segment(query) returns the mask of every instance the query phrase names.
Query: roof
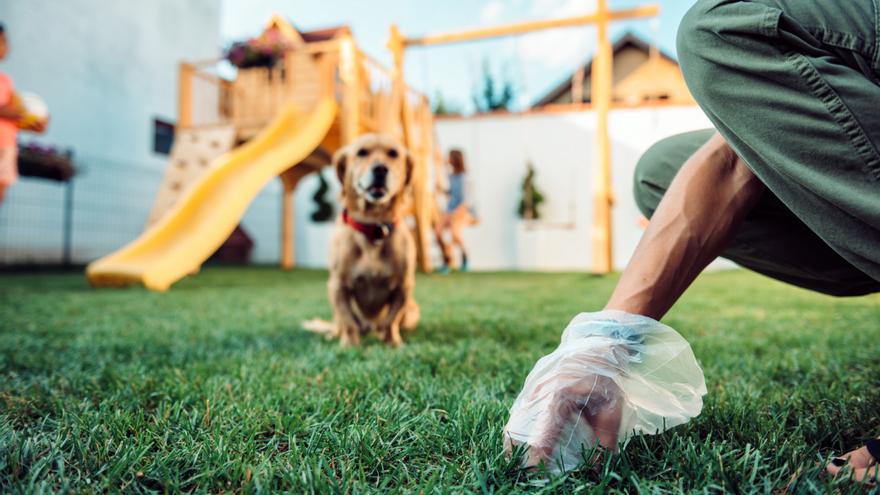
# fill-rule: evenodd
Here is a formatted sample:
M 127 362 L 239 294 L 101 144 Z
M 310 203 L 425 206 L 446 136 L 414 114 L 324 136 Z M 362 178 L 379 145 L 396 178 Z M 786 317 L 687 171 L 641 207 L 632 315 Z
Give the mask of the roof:
M 571 81 L 576 71 L 584 70 L 584 79 L 588 80 L 592 72 L 592 68 L 593 58 L 592 57 L 573 71 L 545 95 L 531 105 L 534 107 L 551 104 L 567 92 L 571 90 Z M 616 55 L 625 49 L 631 48 L 635 48 L 649 54 L 652 46 L 649 42 L 632 32 L 627 32 L 615 41 L 612 47 L 613 54 Z M 676 59 L 661 49 L 659 52 L 661 57 L 674 63 L 679 64 Z
M 325 41 L 332 39 L 341 34 L 351 35 L 350 27 L 345 25 L 341 25 L 339 26 L 335 26 L 309 31 L 300 31 L 301 36 L 306 43 Z
M 281 35 L 295 44 L 299 44 L 301 41 L 307 43 L 318 42 L 330 40 L 339 35 L 350 35 L 352 30 L 346 25 L 342 25 L 329 27 L 308 31 L 300 31 L 294 24 L 278 14 L 274 14 L 264 29 L 264 32 L 271 29 L 276 29 L 280 31 Z

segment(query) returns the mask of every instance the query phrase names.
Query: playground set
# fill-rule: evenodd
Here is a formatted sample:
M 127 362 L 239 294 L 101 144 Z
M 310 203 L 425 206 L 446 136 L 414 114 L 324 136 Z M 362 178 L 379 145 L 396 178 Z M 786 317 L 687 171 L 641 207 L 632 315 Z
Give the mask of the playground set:
M 610 12 L 606 0 L 599 0 L 597 11 L 591 15 L 521 23 L 465 31 L 408 38 L 392 25 L 388 45 L 395 65 L 389 70 L 364 53 L 356 44 L 350 31 L 345 27 L 301 33 L 280 16 L 273 16 L 264 32 L 284 41 L 284 54 L 275 64 L 240 68 L 231 81 L 216 74 L 219 60 L 180 63 L 179 76 L 178 124 L 170 161 L 145 231 L 130 244 L 87 266 L 87 277 L 95 287 L 116 287 L 139 283 L 152 290 L 164 291 L 184 276 L 194 273 L 221 246 L 238 224 L 253 199 L 268 182 L 279 176 L 283 185 L 281 266 L 288 269 L 294 265 L 292 195 L 300 179 L 328 164 L 333 153 L 365 132 L 377 132 L 392 136 L 409 148 L 414 164 L 409 210 L 414 222 L 419 268 L 428 273 L 432 269 L 429 253 L 432 211 L 436 203 L 430 192 L 430 165 L 440 165 L 429 98 L 408 86 L 404 79 L 405 52 L 408 48 L 519 35 L 540 30 L 597 24 L 599 45 L 592 67 L 592 99 L 598 121 L 594 179 L 593 272 L 611 272 L 611 218 L 610 143 L 608 133 L 608 114 L 611 107 L 612 52 L 607 25 L 615 20 L 656 16 L 660 8 L 652 6 Z

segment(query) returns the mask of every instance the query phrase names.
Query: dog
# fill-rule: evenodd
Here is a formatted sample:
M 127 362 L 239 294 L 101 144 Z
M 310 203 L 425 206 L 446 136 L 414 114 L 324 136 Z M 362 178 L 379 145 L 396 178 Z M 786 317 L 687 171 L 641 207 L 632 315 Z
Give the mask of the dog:
M 394 347 L 402 346 L 401 328 L 412 331 L 420 319 L 420 309 L 413 296 L 415 285 L 416 251 L 413 235 L 402 219 L 413 174 L 413 161 L 407 150 L 392 138 L 377 134 L 365 134 L 334 154 L 332 163 L 342 187 L 341 196 L 342 212 L 337 222 L 330 245 L 328 293 L 334 316 L 331 333 L 345 346 L 359 344 L 361 335 L 373 330 L 387 343 Z

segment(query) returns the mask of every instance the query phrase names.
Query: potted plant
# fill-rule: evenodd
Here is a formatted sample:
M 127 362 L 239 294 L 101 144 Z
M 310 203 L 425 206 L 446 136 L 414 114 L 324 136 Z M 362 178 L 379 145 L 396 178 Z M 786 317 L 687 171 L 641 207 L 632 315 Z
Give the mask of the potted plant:
M 315 204 L 316 208 L 311 214 L 312 221 L 318 223 L 327 222 L 334 219 L 334 208 L 333 204 L 327 197 L 330 187 L 328 182 L 321 171 L 317 172 L 319 183 L 318 188 L 312 197 Z
M 257 67 L 271 68 L 284 57 L 285 53 L 292 48 L 290 42 L 284 38 L 278 29 L 274 27 L 265 31 L 257 38 L 252 38 L 247 40 L 235 42 L 226 50 L 225 57 L 231 64 L 240 69 L 259 68 Z
M 63 151 L 53 146 L 48 146 L 31 142 L 33 143 L 19 143 L 18 162 L 19 175 L 26 177 L 35 177 L 64 182 L 68 181 L 77 173 L 72 161 L 72 152 L 68 150 Z
M 518 211 L 518 216 L 524 220 L 536 220 L 540 218 L 540 207 L 544 200 L 544 196 L 537 188 L 535 184 L 535 170 L 531 160 L 527 164 L 527 173 L 522 184 L 522 197 L 519 204 Z

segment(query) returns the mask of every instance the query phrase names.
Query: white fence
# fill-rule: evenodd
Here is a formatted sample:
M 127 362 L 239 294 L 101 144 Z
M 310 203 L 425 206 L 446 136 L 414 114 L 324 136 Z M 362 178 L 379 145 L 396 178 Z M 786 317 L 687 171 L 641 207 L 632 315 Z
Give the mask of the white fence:
M 564 113 L 541 113 L 509 116 L 503 115 L 463 119 L 440 120 L 437 125 L 439 138 L 444 149 L 461 148 L 468 163 L 472 195 L 481 223 L 465 232 L 472 268 L 486 270 L 589 270 L 591 257 L 590 231 L 592 227 L 594 142 L 596 120 L 593 111 Z M 641 235 L 640 214 L 633 200 L 632 181 L 635 165 L 644 151 L 660 139 L 682 132 L 711 126 L 698 107 L 658 107 L 612 111 L 610 119 L 613 193 L 616 200 L 613 217 L 614 259 L 616 268 L 624 268 Z M 535 165 L 537 186 L 545 198 L 541 220 L 524 222 L 515 215 L 521 195 L 521 186 L 529 160 Z

